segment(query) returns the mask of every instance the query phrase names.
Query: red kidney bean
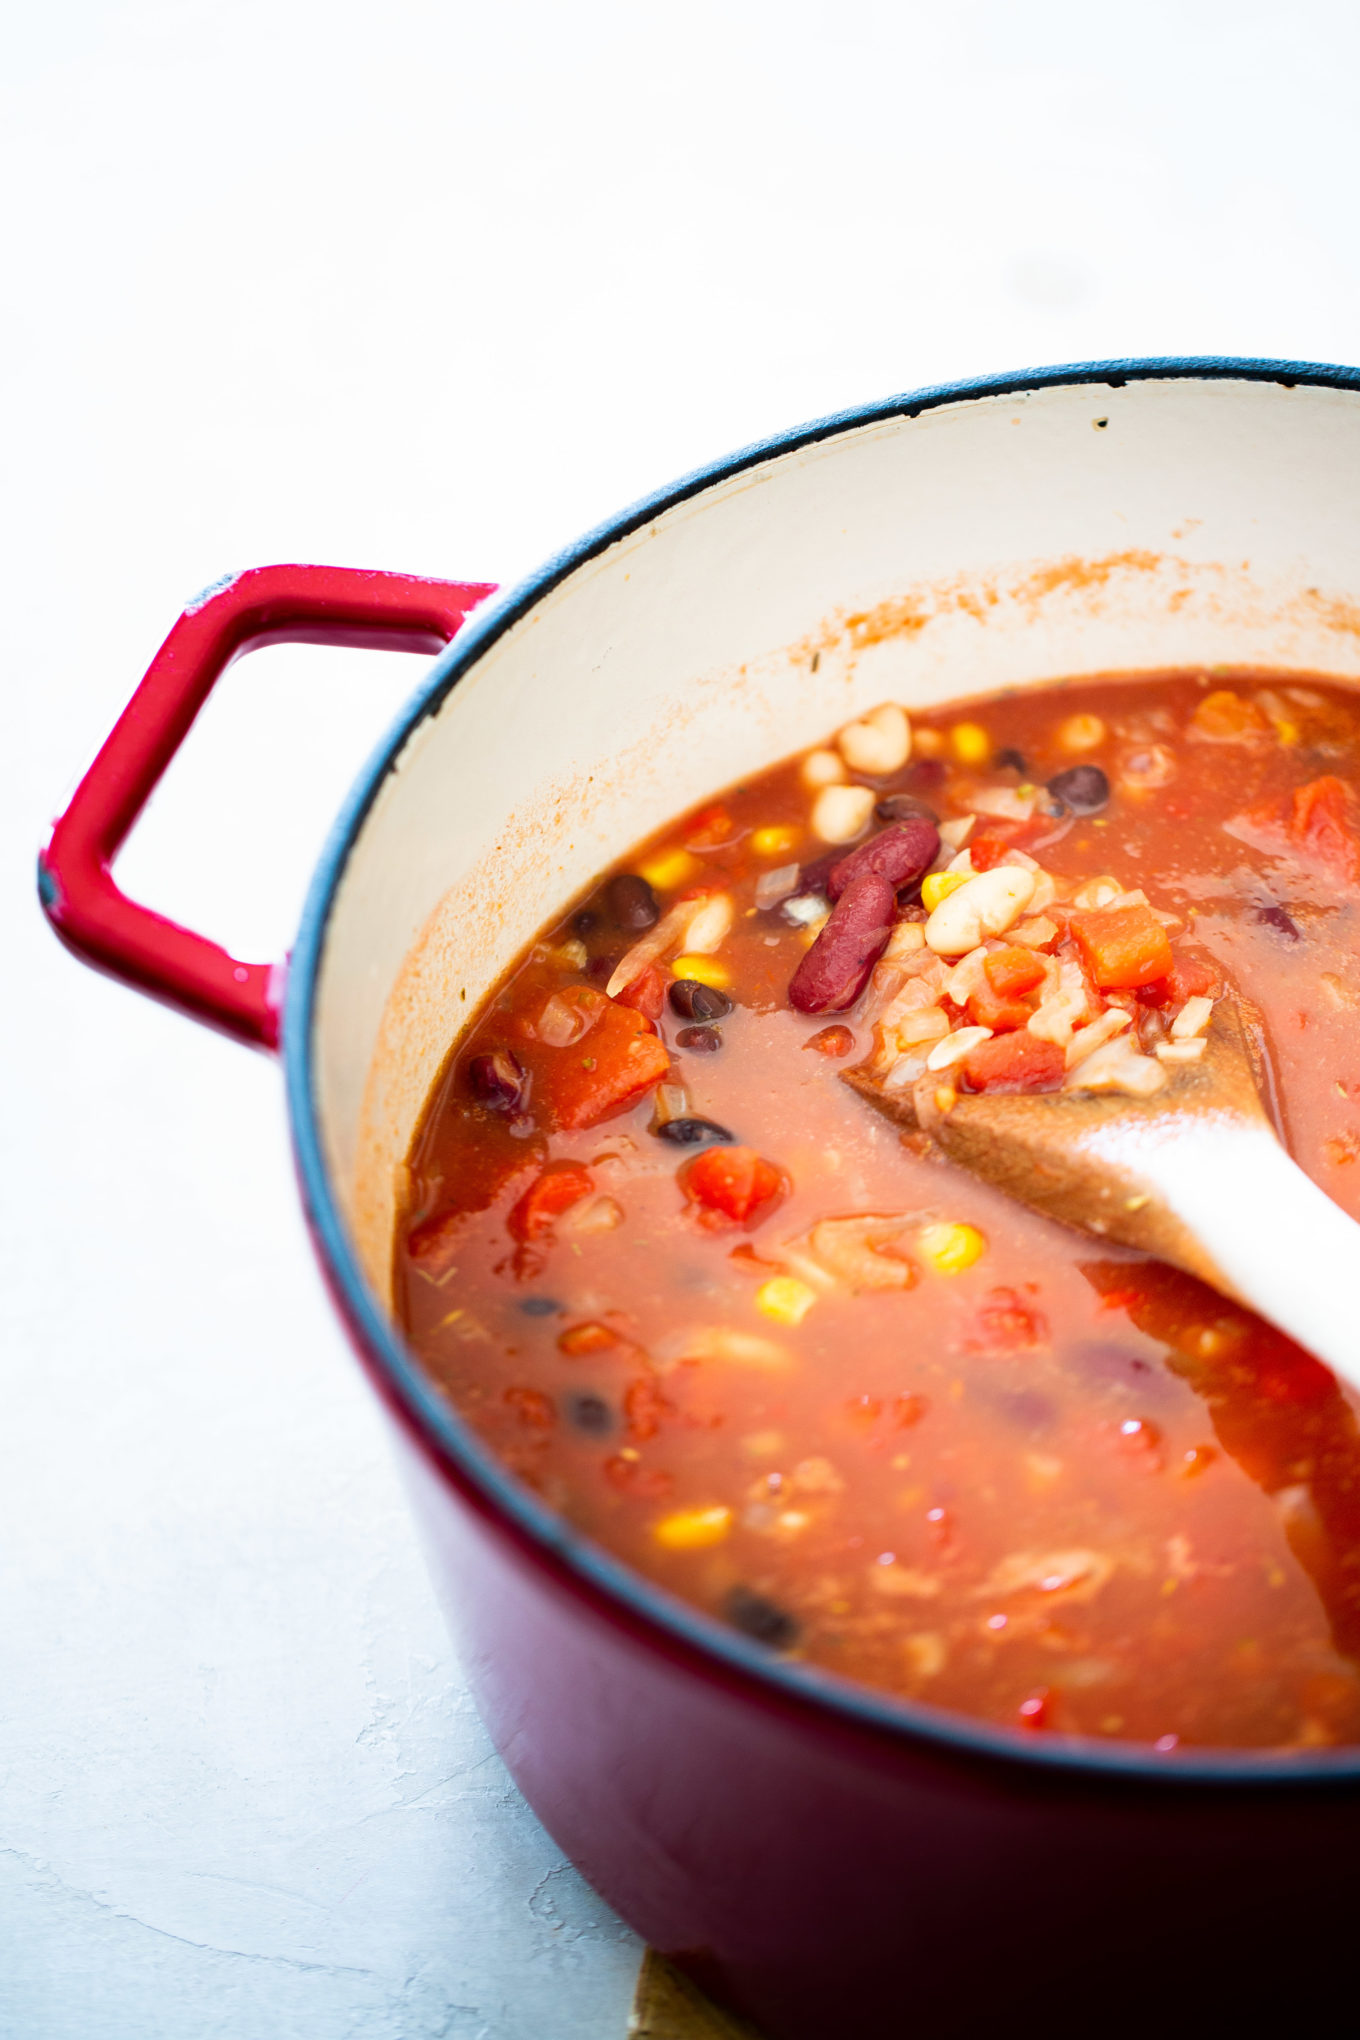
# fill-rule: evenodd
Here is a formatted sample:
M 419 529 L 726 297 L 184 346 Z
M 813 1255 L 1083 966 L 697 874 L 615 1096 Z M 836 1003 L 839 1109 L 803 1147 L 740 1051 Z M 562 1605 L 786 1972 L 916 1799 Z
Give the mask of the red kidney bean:
M 896 902 L 894 883 L 872 870 L 851 879 L 831 913 L 831 917 L 797 967 L 789 986 L 789 1002 L 796 1010 L 809 1014 L 849 1009 L 861 992 L 872 968 L 886 947 L 894 922 Z
M 512 1111 L 520 1104 L 526 1087 L 525 1072 L 515 1056 L 507 1050 L 500 1049 L 472 1058 L 468 1066 L 468 1081 L 473 1092 L 482 1103 L 497 1111 Z
M 921 816 L 899 822 L 885 829 L 840 859 L 830 871 L 827 883 L 828 896 L 834 902 L 838 901 L 853 880 L 870 871 L 887 879 L 895 889 L 912 884 L 928 871 L 938 852 L 940 839 L 935 823 Z

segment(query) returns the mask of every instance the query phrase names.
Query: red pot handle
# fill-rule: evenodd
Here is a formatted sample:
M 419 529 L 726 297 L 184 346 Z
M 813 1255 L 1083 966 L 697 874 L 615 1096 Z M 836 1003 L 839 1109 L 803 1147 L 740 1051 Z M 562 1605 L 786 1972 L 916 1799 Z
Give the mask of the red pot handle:
M 437 653 L 455 634 L 469 611 L 493 592 L 494 584 L 461 583 L 384 573 L 301 565 L 275 565 L 234 575 L 198 596 L 175 624 L 57 824 L 39 863 L 39 893 L 45 912 L 61 940 L 84 961 L 253 1046 L 277 1046 L 282 986 L 280 966 L 242 963 L 215 944 L 128 899 L 115 884 L 111 869 L 115 856 L 219 677 L 234 660 L 251 649 L 288 642 Z

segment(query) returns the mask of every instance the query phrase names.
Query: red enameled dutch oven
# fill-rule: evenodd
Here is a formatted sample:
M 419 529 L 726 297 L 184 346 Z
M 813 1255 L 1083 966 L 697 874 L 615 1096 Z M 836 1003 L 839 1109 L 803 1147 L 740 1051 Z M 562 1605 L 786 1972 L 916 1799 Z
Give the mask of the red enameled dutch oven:
M 390 1412 L 478 1705 L 524 1794 L 585 1875 L 644 1937 L 775 2040 L 862 2035 L 1213 2029 L 1231 2016 L 1329 2009 L 1352 1926 L 1360 1751 L 1165 1751 L 1010 1731 L 873 1693 L 774 1654 L 675 1601 L 580 1538 L 490 1458 L 420 1375 L 389 1315 L 393 1225 L 403 1156 L 431 1082 L 457 1028 L 520 948 L 593 874 L 676 811 L 889 696 L 917 706 L 1053 676 L 1221 662 L 1360 674 L 1360 371 L 1270 362 L 1187 360 L 1096 364 L 934 389 L 821 422 L 745 451 L 628 510 L 494 603 L 489 587 L 303 566 L 248 571 L 204 592 L 177 623 L 55 831 L 40 866 L 40 896 L 57 934 L 84 959 L 246 1042 L 282 1050 L 301 1188 L 322 1268 L 357 1351 Z M 418 697 L 361 777 L 320 860 L 288 972 L 244 962 L 125 899 L 110 876 L 113 858 L 219 674 L 242 651 L 281 640 L 440 650 Z

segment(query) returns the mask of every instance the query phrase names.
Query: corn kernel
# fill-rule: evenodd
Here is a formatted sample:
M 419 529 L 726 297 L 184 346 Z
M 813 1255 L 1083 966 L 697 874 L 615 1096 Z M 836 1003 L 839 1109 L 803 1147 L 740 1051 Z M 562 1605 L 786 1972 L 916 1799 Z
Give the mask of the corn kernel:
M 955 758 L 961 765 L 980 766 L 987 762 L 991 754 L 991 741 L 985 729 L 976 723 L 964 722 L 953 726 L 949 732 L 950 742 Z
M 723 989 L 731 983 L 731 975 L 727 968 L 712 956 L 700 954 L 685 954 L 674 959 L 670 966 L 675 978 L 695 981 L 715 989 Z
M 933 912 L 943 899 L 963 885 L 972 874 L 963 872 L 943 871 L 928 875 L 922 883 L 921 894 L 923 904 L 928 912 Z
M 700 870 L 700 861 L 683 848 L 660 854 L 640 867 L 640 874 L 653 889 L 662 892 L 671 891 L 685 883 Z
M 797 1327 L 817 1300 L 816 1293 L 808 1284 L 794 1277 L 778 1276 L 769 1279 L 758 1288 L 755 1294 L 756 1306 L 768 1317 L 780 1323 Z
M 1106 726 L 1100 717 L 1089 713 L 1079 713 L 1066 718 L 1059 726 L 1056 734 L 1059 747 L 1069 753 L 1081 753 L 1096 749 L 1105 741 Z
M 975 1227 L 961 1223 L 941 1223 L 923 1227 L 916 1237 L 916 1244 L 923 1257 L 940 1273 L 950 1275 L 962 1272 L 973 1265 L 985 1251 L 985 1238 Z
M 792 850 L 798 841 L 800 831 L 790 826 L 779 826 L 772 825 L 754 829 L 750 840 L 752 851 L 762 858 L 776 856 Z
M 728 1535 L 734 1514 L 726 1504 L 708 1507 L 677 1511 L 659 1521 L 654 1527 L 653 1535 L 667 1549 L 679 1551 L 698 1549 L 720 1542 Z

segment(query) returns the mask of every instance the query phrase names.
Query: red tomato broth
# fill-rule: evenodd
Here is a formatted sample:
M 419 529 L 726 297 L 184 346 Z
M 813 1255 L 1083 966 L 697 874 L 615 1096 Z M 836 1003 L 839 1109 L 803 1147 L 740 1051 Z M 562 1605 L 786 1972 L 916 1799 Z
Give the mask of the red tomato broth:
M 861 1010 L 803 1016 L 785 998 L 808 938 L 780 912 L 753 908 L 755 881 L 782 863 L 826 859 L 808 824 L 812 797 L 793 759 L 676 819 L 616 870 L 673 862 L 660 912 L 697 886 L 727 889 L 736 917 L 714 956 L 733 1009 L 703 1024 L 722 1044 L 702 1054 L 675 1046 L 686 1022 L 651 989 L 616 1012 L 672 1055 L 667 1083 L 753 1156 L 706 1173 L 748 1186 L 729 1211 L 685 1193 L 696 1153 L 656 1137 L 654 1092 L 591 1125 L 550 1124 L 553 1059 L 588 1052 L 590 1040 L 547 1050 L 524 1030 L 556 990 L 604 983 L 637 936 L 610 921 L 606 877 L 515 966 L 460 1040 L 430 1098 L 410 1156 L 411 1197 L 396 1259 L 398 1310 L 417 1354 L 466 1419 L 552 1506 L 646 1575 L 772 1646 L 886 1690 L 1037 1730 L 1242 1747 L 1360 1741 L 1360 1438 L 1352 1394 L 1271 1329 L 1188 1278 L 1048 1223 L 896 1134 L 838 1080 L 873 1044 Z M 1064 879 L 1110 872 L 1186 924 L 1173 934 L 1174 979 L 1117 992 L 1132 1007 L 1208 989 L 1216 969 L 1261 1010 L 1284 1131 L 1300 1163 L 1360 1217 L 1359 899 L 1346 872 L 1344 807 L 1293 796 L 1324 776 L 1350 788 L 1360 766 L 1360 717 L 1348 690 L 1308 678 L 1297 702 L 1278 678 L 1177 676 L 1064 684 L 968 706 L 992 759 L 955 761 L 957 709 L 916 718 L 914 759 L 873 791 L 917 794 L 944 817 L 966 810 L 970 789 L 1043 782 L 1075 763 L 1060 734 L 1070 717 L 1101 718 L 1103 734 L 1076 762 L 1102 766 L 1113 790 L 1104 811 L 1023 829 L 1022 848 Z M 908 1214 L 900 1240 L 869 1242 L 888 1288 L 812 1285 L 792 1248 L 824 1220 L 868 1214 Z M 509 1049 L 528 1079 L 518 1109 L 489 1109 L 469 1088 L 471 1059 Z M 928 1224 L 975 1227 L 984 1250 L 951 1274 L 922 1250 Z M 812 1294 L 797 1322 L 766 1315 L 756 1298 L 786 1279 Z M 1028 975 L 1006 939 L 993 997 Z M 760 854 L 761 830 L 794 831 L 792 846 Z M 1255 845 L 1224 826 L 1245 814 Z

